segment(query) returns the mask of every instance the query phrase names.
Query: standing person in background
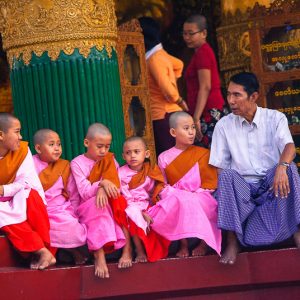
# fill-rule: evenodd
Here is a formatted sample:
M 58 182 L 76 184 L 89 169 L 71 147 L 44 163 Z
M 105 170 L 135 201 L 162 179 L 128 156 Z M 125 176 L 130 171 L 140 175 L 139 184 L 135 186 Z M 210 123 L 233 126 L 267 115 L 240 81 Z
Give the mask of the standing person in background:
M 188 48 L 194 48 L 195 52 L 185 72 L 185 79 L 187 87 L 187 102 L 195 123 L 196 129 L 196 137 L 202 146 L 209 148 L 211 143 L 212 135 L 216 123 L 224 114 L 224 100 L 221 93 L 220 86 L 220 81 L 216 59 L 212 49 L 206 40 L 207 36 L 207 22 L 205 17 L 201 15 L 191 15 L 185 22 L 183 26 L 183 38 Z
M 186 102 L 180 97 L 176 81 L 181 76 L 183 67 L 182 61 L 170 55 L 164 50 L 160 41 L 160 29 L 156 21 L 149 17 L 141 17 L 139 21 L 143 31 L 145 46 L 150 96 L 151 118 L 152 116 L 154 135 L 157 155 L 175 145 L 175 140 L 169 133 L 169 118 L 171 113 L 178 111 L 189 111 Z

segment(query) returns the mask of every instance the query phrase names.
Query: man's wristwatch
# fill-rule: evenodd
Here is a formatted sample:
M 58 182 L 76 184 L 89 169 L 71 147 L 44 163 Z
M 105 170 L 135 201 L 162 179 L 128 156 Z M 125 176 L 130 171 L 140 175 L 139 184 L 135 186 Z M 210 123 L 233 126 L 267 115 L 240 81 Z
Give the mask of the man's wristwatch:
M 278 164 L 284 166 L 288 168 L 290 165 L 290 164 L 286 162 L 282 162 Z

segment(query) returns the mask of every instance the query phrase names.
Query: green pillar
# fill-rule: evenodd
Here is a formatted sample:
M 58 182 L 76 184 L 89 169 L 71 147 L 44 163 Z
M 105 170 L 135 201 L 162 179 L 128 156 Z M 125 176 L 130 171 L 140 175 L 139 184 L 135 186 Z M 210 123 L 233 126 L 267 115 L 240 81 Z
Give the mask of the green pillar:
M 115 51 L 116 27 L 112 1 L 49 1 L 46 6 L 44 1 L 33 1 L 22 6 L 14 0 L 16 7 L 10 6 L 14 11 L 7 10 L 6 23 L 3 38 L 11 65 L 11 78 L 14 108 L 15 114 L 21 119 L 23 139 L 31 141 L 35 131 L 41 128 L 50 128 L 58 132 L 61 137 L 65 158 L 70 159 L 84 152 L 83 140 L 88 126 L 95 122 L 102 122 L 112 131 L 113 139 L 111 150 L 116 154 L 117 159 L 121 161 L 122 145 L 125 134 L 117 56 Z M 15 41 L 6 37 L 5 34 L 12 26 L 16 26 L 16 32 Z M 19 13 L 19 25 L 11 18 Z M 33 25 L 36 31 L 30 32 Z M 35 23 L 40 21 L 39 28 Z M 33 17 L 27 13 L 32 11 Z

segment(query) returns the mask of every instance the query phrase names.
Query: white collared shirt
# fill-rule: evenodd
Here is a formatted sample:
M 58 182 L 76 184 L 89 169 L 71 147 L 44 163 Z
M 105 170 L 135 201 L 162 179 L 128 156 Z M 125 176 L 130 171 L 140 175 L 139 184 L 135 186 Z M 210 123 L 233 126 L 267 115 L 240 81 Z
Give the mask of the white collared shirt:
M 163 47 L 161 43 L 158 44 L 149 50 L 145 53 L 146 59 L 146 60 L 148 59 L 155 53 L 159 50 L 163 49 Z
M 233 169 L 243 176 L 247 182 L 256 182 L 266 174 L 266 171 L 279 162 L 280 156 L 287 143 L 294 143 L 288 125 L 288 121 L 284 114 L 278 111 L 265 108 L 258 107 L 251 125 L 245 118 L 232 114 L 232 113 L 222 118 L 216 125 L 214 130 L 211 148 L 210 159 L 209 163 L 212 165 L 222 169 Z

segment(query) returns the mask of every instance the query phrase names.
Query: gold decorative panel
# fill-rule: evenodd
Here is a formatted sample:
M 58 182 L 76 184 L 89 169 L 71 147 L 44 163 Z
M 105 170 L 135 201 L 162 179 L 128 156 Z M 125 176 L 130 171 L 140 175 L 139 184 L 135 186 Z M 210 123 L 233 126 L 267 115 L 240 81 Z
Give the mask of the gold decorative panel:
M 151 158 L 154 162 L 156 159 L 155 148 L 150 110 L 148 82 L 145 55 L 144 40 L 141 28 L 137 19 L 132 20 L 118 27 L 117 51 L 118 57 L 120 76 L 122 97 L 126 137 L 134 135 L 141 136 L 144 138 L 151 152 Z

